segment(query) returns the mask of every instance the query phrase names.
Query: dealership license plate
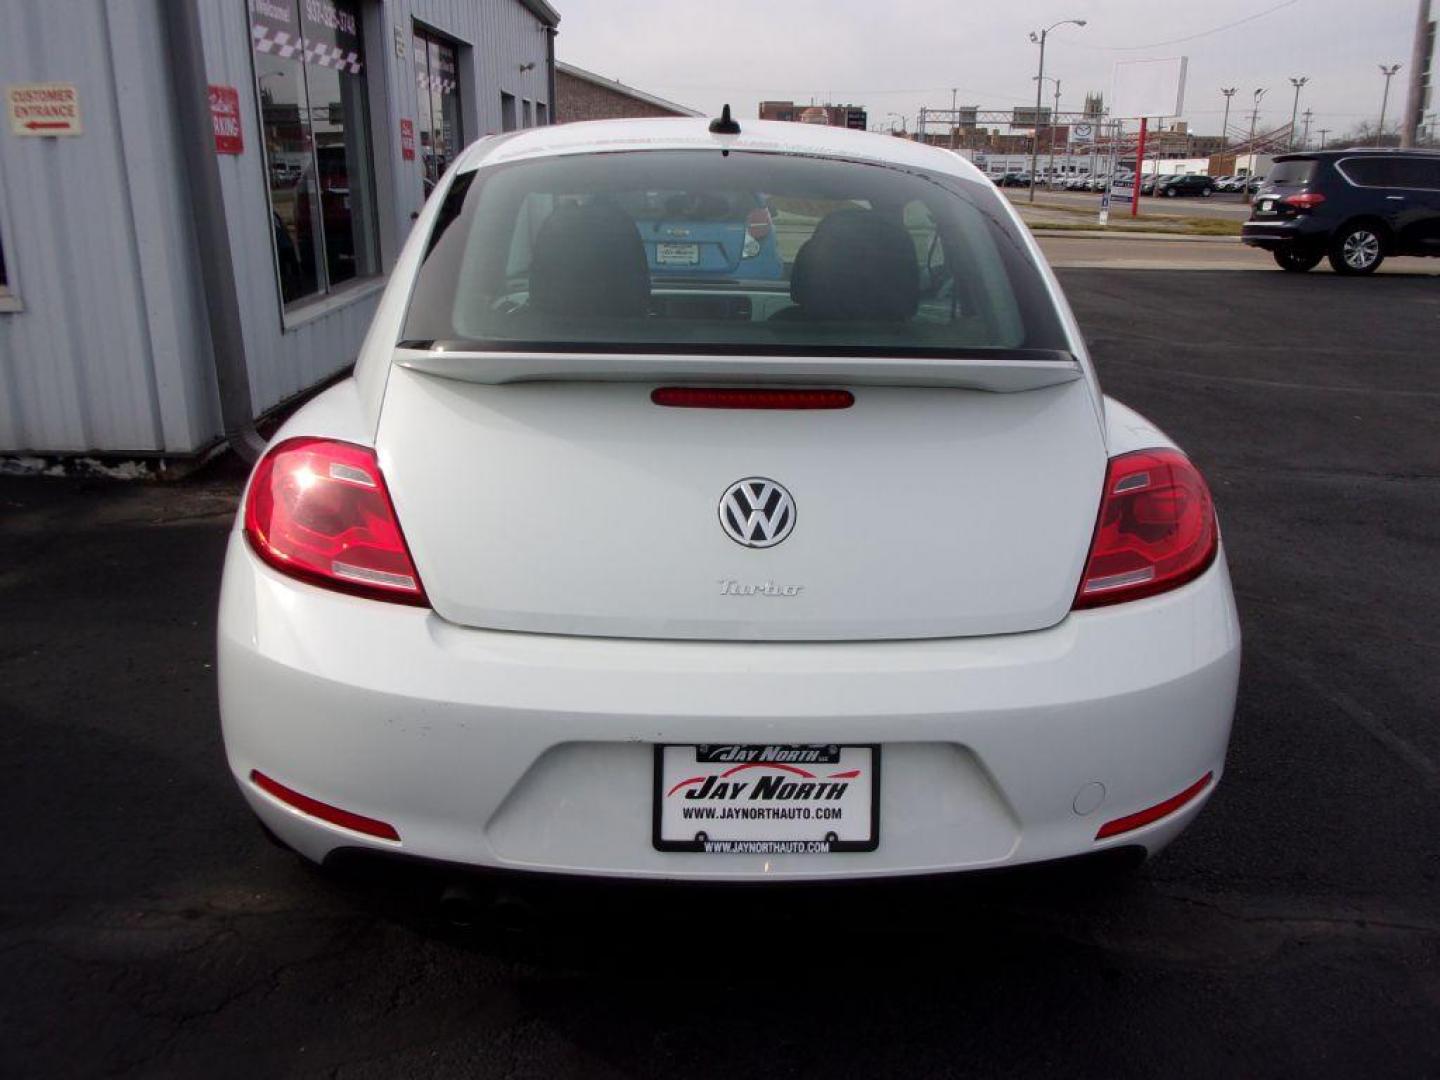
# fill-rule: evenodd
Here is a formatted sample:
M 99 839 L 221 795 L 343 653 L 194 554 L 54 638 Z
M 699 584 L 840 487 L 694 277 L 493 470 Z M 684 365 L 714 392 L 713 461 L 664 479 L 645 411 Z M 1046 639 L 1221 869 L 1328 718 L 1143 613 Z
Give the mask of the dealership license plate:
M 1275 200 L 1271 199 L 1265 199 L 1260 202 L 1258 209 L 1260 213 L 1272 213 L 1275 204 Z
M 878 845 L 879 781 L 879 747 L 824 744 L 706 744 L 655 747 L 653 844 L 658 850 L 727 854 L 819 854 L 876 850 Z
M 657 263 L 669 265 L 698 265 L 700 260 L 699 245 L 695 243 L 658 243 L 657 248 Z

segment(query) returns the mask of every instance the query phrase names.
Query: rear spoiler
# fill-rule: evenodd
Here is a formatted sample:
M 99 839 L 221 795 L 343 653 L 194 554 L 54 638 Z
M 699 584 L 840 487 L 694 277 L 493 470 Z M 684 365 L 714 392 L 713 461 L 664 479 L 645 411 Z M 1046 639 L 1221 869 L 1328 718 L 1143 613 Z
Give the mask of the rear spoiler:
M 988 350 L 994 355 L 899 357 L 829 355 L 821 356 L 694 355 L 659 352 L 594 353 L 584 352 L 469 351 L 440 342 L 418 349 L 405 342 L 393 354 L 396 365 L 437 377 L 489 385 L 536 382 L 644 382 L 671 381 L 734 384 L 796 384 L 943 387 L 1006 393 L 1037 389 L 1079 380 L 1084 375 L 1079 361 L 1068 352 L 1047 350 Z

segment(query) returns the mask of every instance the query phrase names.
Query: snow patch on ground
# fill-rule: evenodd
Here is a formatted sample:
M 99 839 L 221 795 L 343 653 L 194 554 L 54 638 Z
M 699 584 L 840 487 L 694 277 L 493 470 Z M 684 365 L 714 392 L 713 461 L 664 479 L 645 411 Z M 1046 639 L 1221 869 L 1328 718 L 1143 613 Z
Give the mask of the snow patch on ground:
M 76 457 L 46 458 L 31 456 L 0 457 L 0 475 L 41 475 L 55 477 L 99 477 L 123 481 L 155 479 L 164 469 L 164 461 L 134 460 L 105 461 L 94 457 Z

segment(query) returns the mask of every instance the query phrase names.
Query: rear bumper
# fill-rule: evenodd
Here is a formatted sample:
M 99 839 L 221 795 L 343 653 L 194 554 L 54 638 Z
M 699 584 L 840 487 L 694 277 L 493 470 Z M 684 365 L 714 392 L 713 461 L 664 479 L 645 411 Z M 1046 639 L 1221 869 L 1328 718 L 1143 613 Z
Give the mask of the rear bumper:
M 1242 225 L 1241 239 L 1244 244 L 1270 250 L 1295 245 L 1314 247 L 1324 246 L 1330 231 L 1324 226 L 1318 226 L 1311 220 L 1297 219 L 1289 221 L 1261 222 L 1247 222 Z
M 1016 866 L 1137 844 L 1156 852 L 1194 818 L 1216 785 L 1154 824 L 1101 842 L 1094 838 L 1101 824 L 1162 802 L 1208 773 L 1221 775 L 1234 705 L 1241 641 L 1223 555 L 1201 579 L 1165 596 L 1076 614 L 1045 631 L 1000 637 L 899 642 L 753 644 L 586 639 L 462 629 L 423 611 L 338 595 L 284 578 L 260 563 L 236 533 L 227 557 L 219 627 L 220 701 L 229 764 L 251 808 L 286 842 L 314 860 L 357 847 L 476 867 L 659 879 L 724 880 L 862 878 Z M 664 742 L 830 742 L 883 744 L 879 850 L 827 855 L 713 855 L 656 852 L 651 843 L 653 744 Z M 248 777 L 257 769 L 299 793 L 396 826 L 399 842 L 375 840 L 302 814 L 257 788 Z M 1097 807 L 1076 798 L 1105 788 Z

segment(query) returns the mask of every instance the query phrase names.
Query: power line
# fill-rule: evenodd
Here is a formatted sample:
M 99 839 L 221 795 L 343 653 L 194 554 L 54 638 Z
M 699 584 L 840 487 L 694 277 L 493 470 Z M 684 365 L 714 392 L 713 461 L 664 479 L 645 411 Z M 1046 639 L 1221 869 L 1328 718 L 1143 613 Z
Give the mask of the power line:
M 1213 35 L 1251 22 L 1301 2 L 1301 0 L 1282 0 L 1282 2 L 1264 10 L 1208 30 L 1172 39 L 1136 45 L 1096 45 L 1088 42 L 1072 41 L 1067 43 L 1067 47 L 1076 47 L 1101 51 L 1131 51 L 1148 49 L 1184 43 Z
M 977 101 L 991 100 L 998 98 L 1023 104 L 1027 102 L 1028 98 L 1011 94 L 986 91 L 965 87 L 957 87 L 947 84 L 920 88 L 846 89 L 837 96 L 833 87 L 800 89 L 789 91 L 797 97 L 814 96 L 833 96 L 857 98 L 871 96 L 942 93 L 957 89 Z M 709 84 L 680 84 L 665 83 L 656 85 L 666 92 L 679 91 L 738 92 L 744 89 L 731 85 Z M 754 93 L 745 89 L 744 93 Z

